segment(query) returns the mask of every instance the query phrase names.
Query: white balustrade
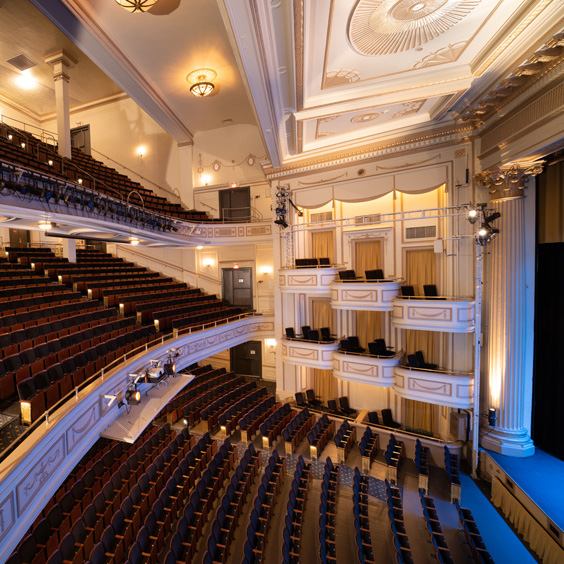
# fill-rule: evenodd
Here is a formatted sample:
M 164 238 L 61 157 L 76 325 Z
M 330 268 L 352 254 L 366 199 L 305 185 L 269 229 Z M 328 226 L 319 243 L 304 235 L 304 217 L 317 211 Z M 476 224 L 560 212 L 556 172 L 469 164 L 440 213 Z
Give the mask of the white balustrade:
M 328 370 L 333 368 L 333 353 L 337 350 L 339 345 L 338 341 L 330 342 L 307 341 L 303 340 L 282 338 L 281 342 L 283 362 L 320 369 Z
M 279 286 L 281 291 L 285 293 L 303 293 L 314 294 L 318 297 L 323 296 L 329 297 L 331 294 L 331 284 L 335 281 L 335 277 L 341 268 L 301 268 L 297 269 L 283 269 L 279 271 Z
M 473 299 L 406 299 L 400 298 L 393 301 L 392 322 L 395 328 L 423 330 L 457 333 L 472 333 L 475 329 L 475 303 Z
M 395 383 L 394 367 L 398 365 L 403 355 L 403 351 L 400 351 L 392 357 L 379 357 L 368 355 L 359 355 L 341 352 L 335 352 L 333 355 L 333 376 L 339 379 L 377 386 L 384 387 L 393 387 Z
M 365 282 L 342 282 L 334 281 L 331 285 L 331 308 L 338 309 L 364 311 L 392 311 L 394 300 L 398 295 L 399 291 L 399 287 L 404 283 L 401 279 L 388 282 L 379 282 L 375 281 Z

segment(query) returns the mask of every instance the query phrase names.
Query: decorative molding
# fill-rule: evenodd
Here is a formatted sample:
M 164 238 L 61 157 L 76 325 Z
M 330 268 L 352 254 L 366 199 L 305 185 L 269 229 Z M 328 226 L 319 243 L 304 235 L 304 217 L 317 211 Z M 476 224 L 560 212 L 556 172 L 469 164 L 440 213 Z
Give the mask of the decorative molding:
M 94 405 L 78 419 L 66 433 L 67 447 L 67 453 L 71 453 L 75 447 L 84 437 L 90 430 L 99 417 L 96 405 Z
M 395 299 L 393 303 L 392 316 L 392 323 L 394 327 L 404 329 L 414 329 L 458 333 L 472 333 L 475 328 L 475 302 L 471 299 L 444 299 L 439 300 L 417 299 Z
M 16 521 L 15 505 L 14 500 L 14 495 L 11 491 L 8 496 L 0 503 L 0 542 L 7 533 L 11 531 L 12 528 Z
M 349 40 L 356 51 L 362 55 L 373 56 L 393 54 L 416 48 L 439 37 L 472 12 L 474 8 L 480 4 L 480 0 L 426 0 L 422 3 L 415 0 L 359 0 L 351 16 L 348 31 Z
M 478 185 L 487 187 L 492 200 L 497 199 L 520 197 L 524 196 L 524 191 L 531 177 L 541 173 L 543 169 L 542 163 L 518 163 L 513 165 L 509 168 L 484 171 L 474 176 L 474 180 Z
M 460 121 L 464 123 L 472 123 L 477 127 L 499 112 L 505 106 L 520 95 L 547 74 L 564 62 L 564 31 L 555 35 L 521 64 L 504 80 L 473 105 L 467 108 L 460 116 Z
M 414 69 L 425 68 L 439 65 L 454 62 L 457 60 L 468 44 L 468 41 L 461 41 L 442 48 L 429 54 L 424 57 L 413 66 Z

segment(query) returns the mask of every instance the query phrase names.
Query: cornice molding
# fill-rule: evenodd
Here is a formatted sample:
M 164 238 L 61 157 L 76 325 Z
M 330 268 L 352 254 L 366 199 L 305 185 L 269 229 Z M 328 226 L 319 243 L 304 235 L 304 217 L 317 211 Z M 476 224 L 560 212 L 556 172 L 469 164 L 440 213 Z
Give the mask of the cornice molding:
M 416 150 L 429 148 L 448 143 L 450 144 L 466 140 L 473 129 L 472 125 L 460 125 L 438 131 L 427 130 L 418 135 L 403 139 L 393 140 L 369 147 L 365 146 L 350 152 L 330 155 L 326 157 L 303 161 L 277 168 L 265 169 L 264 173 L 268 180 L 272 180 L 332 169 L 355 163 L 366 162 L 384 157 L 395 156 Z

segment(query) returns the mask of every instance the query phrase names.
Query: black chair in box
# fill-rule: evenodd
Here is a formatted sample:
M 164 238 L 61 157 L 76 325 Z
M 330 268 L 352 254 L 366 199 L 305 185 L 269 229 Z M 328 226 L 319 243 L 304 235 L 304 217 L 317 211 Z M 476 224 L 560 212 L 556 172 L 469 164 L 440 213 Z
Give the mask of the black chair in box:
M 308 338 L 309 340 L 309 333 L 311 329 L 311 327 L 309 326 L 303 326 L 301 327 L 302 333 L 302 338 L 307 340 Z
M 344 271 L 339 271 L 339 279 L 342 280 L 355 280 L 357 279 L 356 274 L 354 270 L 342 270 Z
M 365 271 L 365 276 L 367 280 L 383 280 L 384 278 L 383 270 L 379 269 L 375 269 L 373 270 L 369 270 Z
M 295 337 L 295 333 L 294 328 L 290 327 L 286 328 L 285 329 L 285 333 L 287 338 L 292 339 L 296 338 Z
M 324 328 L 320 328 L 321 340 L 324 341 L 330 341 L 332 340 L 330 332 L 330 328 L 326 327 L 322 327 Z
M 339 398 L 339 403 L 341 411 L 345 413 L 345 415 L 350 416 L 354 415 L 356 414 L 356 410 L 352 409 L 349 404 L 348 397 L 344 396 Z
M 401 296 L 404 297 L 414 297 L 415 295 L 414 291 L 414 287 L 410 285 L 404 285 L 400 287 Z
M 308 260 L 310 259 L 295 259 L 295 267 L 298 268 L 305 268 L 309 266 L 308 264 Z
M 424 285 L 423 287 L 424 291 L 424 295 L 426 299 L 443 300 L 447 299 L 443 297 L 438 297 L 438 293 L 436 285 L 432 284 L 430 285 Z
M 320 341 L 320 337 L 319 332 L 320 331 L 312 329 L 314 330 L 309 330 L 307 340 L 314 341 Z
M 375 339 L 374 342 L 368 343 L 369 353 L 373 355 L 385 357 L 390 357 L 394 356 L 395 352 L 387 347 L 384 339 Z
M 322 403 L 320 400 L 316 399 L 313 389 L 310 389 L 306 390 L 306 395 L 307 401 L 310 406 L 314 408 L 318 408 L 321 407 Z
M 393 418 L 391 409 L 382 409 L 382 412 L 381 410 L 382 415 L 383 425 L 387 427 L 396 428 L 400 428 L 402 424 L 395 422 Z
M 319 258 L 319 266 L 329 266 L 331 265 L 330 260 L 328 257 L 322 257 L 324 258 Z

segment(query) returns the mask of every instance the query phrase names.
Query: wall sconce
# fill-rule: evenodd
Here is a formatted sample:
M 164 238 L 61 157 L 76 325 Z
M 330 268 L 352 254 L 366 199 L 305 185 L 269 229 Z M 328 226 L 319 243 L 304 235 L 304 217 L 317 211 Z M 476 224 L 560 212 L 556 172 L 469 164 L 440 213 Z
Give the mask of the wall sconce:
M 214 266 L 215 265 L 215 261 L 211 258 L 204 258 L 202 262 L 202 266 L 206 268 L 210 268 Z
M 204 247 L 201 245 L 200 245 L 195 248 L 198 250 L 202 250 Z
M 138 147 L 136 153 L 139 158 L 143 158 L 145 155 L 147 151 L 147 150 L 146 146 L 142 145 Z
M 277 343 L 276 339 L 265 339 L 265 345 L 271 350 L 275 348 L 277 344 Z
M 201 177 L 201 181 L 206 187 L 211 181 L 211 176 L 208 174 L 202 174 Z
M 259 271 L 261 275 L 265 275 L 272 274 L 273 272 L 273 268 L 270 266 L 262 266 Z
M 130 239 L 130 244 L 133 246 L 137 246 L 139 243 L 139 239 L 137 237 L 131 236 Z
M 44 230 L 45 231 L 52 229 L 52 227 L 53 227 L 51 222 L 47 220 L 43 221 L 40 221 L 38 225 L 40 229 Z

